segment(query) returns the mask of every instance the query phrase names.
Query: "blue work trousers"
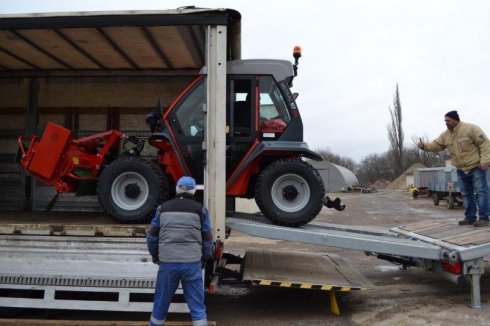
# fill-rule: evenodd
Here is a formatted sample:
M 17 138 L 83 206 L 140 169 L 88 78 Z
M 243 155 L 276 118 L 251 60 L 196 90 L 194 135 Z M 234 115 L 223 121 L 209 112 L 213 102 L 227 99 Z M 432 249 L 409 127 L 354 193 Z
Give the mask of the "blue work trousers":
M 189 308 L 194 326 L 207 326 L 207 322 L 206 309 L 204 301 L 204 286 L 202 276 L 202 266 L 200 262 L 193 263 L 160 263 L 155 290 L 154 299 L 154 303 L 149 326 L 160 326 L 164 324 L 173 297 L 178 287 L 180 280 L 182 284 L 185 300 Z
M 465 210 L 465 218 L 470 221 L 475 221 L 477 218 L 477 209 L 478 213 L 479 219 L 489 221 L 489 194 L 488 185 L 486 177 L 486 172 L 478 167 L 477 167 L 466 173 L 460 170 L 457 170 L 457 174 Z

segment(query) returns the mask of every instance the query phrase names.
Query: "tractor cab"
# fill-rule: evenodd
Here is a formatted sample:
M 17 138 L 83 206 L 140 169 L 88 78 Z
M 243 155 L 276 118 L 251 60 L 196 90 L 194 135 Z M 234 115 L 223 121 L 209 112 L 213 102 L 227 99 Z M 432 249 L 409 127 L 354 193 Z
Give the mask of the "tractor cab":
M 274 223 L 293 226 L 305 224 L 315 217 L 321 209 L 325 192 L 323 182 L 317 171 L 301 158 L 306 157 L 317 160 L 323 160 L 318 154 L 308 149 L 307 144 L 303 142 L 303 126 L 295 100 L 296 96 L 292 94 L 290 88 L 296 72 L 298 53 L 295 53 L 296 64 L 283 60 L 244 60 L 228 61 L 227 66 L 226 95 L 226 193 L 228 197 L 239 197 L 254 198 L 262 212 Z M 206 71 L 204 67 L 200 75 L 189 85 L 162 116 L 161 128 L 150 138 L 149 143 L 159 149 L 159 163 L 171 183 L 183 175 L 193 176 L 198 183 L 203 183 L 204 175 L 205 150 L 203 144 L 205 140 L 206 110 Z
M 226 129 L 227 151 L 227 180 L 231 176 L 247 153 L 257 144 L 263 141 L 273 141 L 302 142 L 303 128 L 299 112 L 289 86 L 292 81 L 294 70 L 291 62 L 279 60 L 238 60 L 228 62 L 227 71 L 227 88 Z M 204 139 L 204 129 L 206 122 L 204 109 L 206 102 L 206 80 L 203 73 L 184 91 L 163 116 L 163 123 L 171 141 L 175 141 L 174 148 L 178 149 L 181 162 L 185 164 L 184 170 L 195 178 L 200 184 L 203 180 L 203 167 L 204 153 L 202 146 Z M 154 146 L 159 147 L 155 142 L 151 142 Z

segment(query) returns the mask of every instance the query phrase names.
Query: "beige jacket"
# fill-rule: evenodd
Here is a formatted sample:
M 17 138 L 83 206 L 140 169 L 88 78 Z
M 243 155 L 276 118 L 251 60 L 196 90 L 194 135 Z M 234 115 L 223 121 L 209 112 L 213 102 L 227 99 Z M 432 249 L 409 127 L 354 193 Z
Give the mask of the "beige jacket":
M 460 122 L 452 131 L 448 129 L 432 142 L 424 143 L 423 151 L 438 152 L 447 148 L 451 155 L 452 163 L 456 168 L 462 170 L 466 173 L 483 163 L 490 163 L 490 142 L 484 132 L 478 126 L 468 123 Z

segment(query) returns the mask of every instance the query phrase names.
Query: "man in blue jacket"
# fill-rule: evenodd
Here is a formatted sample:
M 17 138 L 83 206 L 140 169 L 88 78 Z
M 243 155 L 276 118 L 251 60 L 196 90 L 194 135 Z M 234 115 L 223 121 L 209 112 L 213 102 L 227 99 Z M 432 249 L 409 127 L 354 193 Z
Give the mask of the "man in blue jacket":
M 204 302 L 204 288 L 202 272 L 202 260 L 206 261 L 212 258 L 213 246 L 212 231 L 207 209 L 193 198 L 196 188 L 196 183 L 193 178 L 185 176 L 178 180 L 176 187 L 176 197 L 164 203 L 158 207 L 147 235 L 147 245 L 154 262 L 159 264 L 154 297 L 154 303 L 149 326 L 164 325 L 170 304 L 180 281 L 182 284 L 185 300 L 189 308 L 194 326 L 207 326 L 206 308 Z

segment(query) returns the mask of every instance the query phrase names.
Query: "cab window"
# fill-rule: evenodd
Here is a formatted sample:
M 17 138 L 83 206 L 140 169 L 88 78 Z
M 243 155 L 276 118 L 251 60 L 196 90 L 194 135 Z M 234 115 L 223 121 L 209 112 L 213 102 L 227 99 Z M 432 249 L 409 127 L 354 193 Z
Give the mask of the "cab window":
M 281 93 L 274 80 L 271 76 L 261 76 L 260 79 L 260 108 L 260 120 L 280 119 L 286 124 L 290 123 L 291 118 L 285 101 Z
M 252 79 L 229 79 L 230 99 L 229 105 L 231 109 L 233 117 L 232 123 L 233 127 L 233 135 L 240 137 L 247 137 L 251 136 L 252 128 L 255 114 L 254 113 L 254 105 L 252 93 Z
M 206 82 L 202 82 L 198 87 L 194 89 L 190 95 L 185 100 L 176 111 L 176 118 L 183 135 L 189 137 L 203 137 L 205 123 L 205 114 L 202 107 L 206 104 Z

